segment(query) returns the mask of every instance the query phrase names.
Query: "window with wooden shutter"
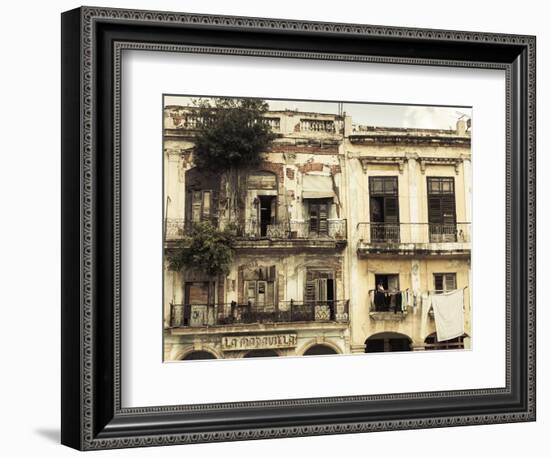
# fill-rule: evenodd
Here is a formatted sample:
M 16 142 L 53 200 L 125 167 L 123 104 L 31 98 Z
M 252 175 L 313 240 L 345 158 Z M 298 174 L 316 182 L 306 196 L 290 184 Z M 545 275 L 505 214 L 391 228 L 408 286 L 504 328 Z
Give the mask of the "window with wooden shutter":
M 455 194 L 454 177 L 427 177 L 428 203 L 428 216 L 430 239 L 431 242 L 451 242 L 456 241 L 456 221 Z
M 334 301 L 335 295 L 334 272 L 330 271 L 312 270 L 308 269 L 306 275 L 305 296 L 304 301 L 307 303 L 325 303 Z
M 267 309 L 272 309 L 275 305 L 275 286 L 274 281 L 264 280 L 248 280 L 244 282 L 245 303 L 250 303 L 253 309 L 264 311 Z
M 201 191 L 193 191 L 192 194 L 192 212 L 191 216 L 193 222 L 197 222 L 201 221 L 202 205 L 202 195 Z
M 315 302 L 316 294 L 316 283 L 315 272 L 307 269 L 306 273 L 306 277 L 304 297 L 304 302 L 311 303 Z
M 456 277 L 456 273 L 434 273 L 434 289 L 437 294 L 442 292 L 455 290 L 457 287 Z
M 370 213 L 371 242 L 399 242 L 400 238 L 398 187 L 398 177 L 391 176 L 385 177 L 369 177 Z
M 211 211 L 212 195 L 211 191 L 203 191 L 202 194 L 202 206 L 201 219 L 204 221 L 209 220 L 211 216 Z
M 210 221 L 213 215 L 213 211 L 215 207 L 215 198 L 218 198 L 212 190 L 194 190 L 188 192 L 188 197 L 191 201 L 190 212 L 190 220 L 194 223 L 204 221 Z
M 209 299 L 210 295 L 210 287 L 209 282 L 186 282 L 185 287 L 185 303 L 192 305 L 205 305 L 210 303 Z
M 309 217 L 310 221 L 309 228 L 309 232 L 313 234 L 327 234 L 328 232 L 329 200 L 310 199 L 309 202 Z

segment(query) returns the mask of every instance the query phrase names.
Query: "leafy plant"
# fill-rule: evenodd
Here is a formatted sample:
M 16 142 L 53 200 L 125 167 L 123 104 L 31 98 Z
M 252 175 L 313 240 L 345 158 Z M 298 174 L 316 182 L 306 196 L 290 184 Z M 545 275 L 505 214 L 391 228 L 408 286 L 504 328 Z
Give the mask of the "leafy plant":
M 173 271 L 180 271 L 183 269 L 188 269 L 203 272 L 212 277 L 220 275 L 227 275 L 229 272 L 229 268 L 234 256 L 233 240 L 234 236 L 230 231 L 226 230 L 221 231 L 216 229 L 210 222 L 201 222 L 193 225 L 191 232 L 177 243 L 176 247 L 167 252 L 166 256 L 169 263 L 169 269 Z
M 270 107 L 264 100 L 245 98 L 215 98 L 213 99 L 198 99 L 194 101 L 201 129 L 195 138 L 194 161 L 197 167 L 216 172 L 238 169 L 252 168 L 258 166 L 261 161 L 261 154 L 270 144 L 275 137 L 269 124 L 265 122 L 264 117 Z

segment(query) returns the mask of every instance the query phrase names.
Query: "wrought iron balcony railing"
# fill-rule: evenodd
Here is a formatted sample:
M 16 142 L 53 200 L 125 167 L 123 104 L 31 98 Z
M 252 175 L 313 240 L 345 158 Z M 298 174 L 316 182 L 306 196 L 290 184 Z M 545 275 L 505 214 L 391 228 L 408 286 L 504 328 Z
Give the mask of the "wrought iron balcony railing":
M 245 220 L 244 228 L 238 234 L 243 237 L 254 238 L 281 239 L 347 239 L 347 221 L 344 219 L 334 219 L 313 223 L 309 221 L 294 221 L 266 224 L 256 219 Z
M 313 225 L 310 221 L 292 221 L 268 224 L 256 219 L 250 219 L 236 227 L 236 234 L 237 238 L 258 239 L 340 239 L 347 239 L 347 221 L 344 219 L 322 221 Z M 165 221 L 165 240 L 176 240 L 191 232 L 194 223 L 182 218 L 167 218 Z M 217 221 L 212 220 L 212 225 L 217 226 Z
M 170 304 L 170 327 L 196 327 L 230 325 L 265 323 L 321 322 L 349 322 L 349 300 L 302 302 L 292 301 L 279 302 L 278 307 L 258 307 L 251 303 L 241 304 L 234 302 L 226 304 Z
M 421 223 L 372 223 L 362 222 L 357 225 L 358 235 L 361 243 L 368 244 L 388 244 L 429 243 L 467 243 L 471 241 L 471 223 L 466 223 L 462 222 L 451 224 Z

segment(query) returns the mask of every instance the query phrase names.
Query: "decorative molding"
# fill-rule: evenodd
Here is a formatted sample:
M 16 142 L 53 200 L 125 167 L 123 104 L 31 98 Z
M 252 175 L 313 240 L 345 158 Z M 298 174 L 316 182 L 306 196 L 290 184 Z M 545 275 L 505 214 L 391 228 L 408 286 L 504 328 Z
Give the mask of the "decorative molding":
M 454 166 L 455 170 L 455 174 L 458 175 L 459 173 L 460 165 L 463 161 L 463 158 L 459 157 L 454 158 L 432 157 L 419 157 L 418 161 L 420 164 L 420 169 L 422 174 L 424 174 L 426 170 L 426 165 L 450 165 Z
M 407 157 L 403 156 L 366 156 L 358 154 L 350 153 L 349 152 L 348 157 L 352 158 L 354 157 L 358 159 L 362 165 L 363 173 L 367 173 L 369 164 L 384 165 L 393 165 L 397 166 L 400 174 L 403 173 Z
M 462 156 L 458 157 L 436 157 L 420 156 L 415 153 L 408 153 L 403 156 L 362 155 L 362 154 L 355 152 L 349 152 L 347 157 L 358 159 L 361 163 L 364 173 L 367 173 L 369 164 L 382 165 L 397 165 L 400 174 L 402 174 L 406 163 L 411 160 L 419 161 L 421 173 L 424 174 L 427 165 L 453 165 L 458 176 L 460 164 L 465 160 Z

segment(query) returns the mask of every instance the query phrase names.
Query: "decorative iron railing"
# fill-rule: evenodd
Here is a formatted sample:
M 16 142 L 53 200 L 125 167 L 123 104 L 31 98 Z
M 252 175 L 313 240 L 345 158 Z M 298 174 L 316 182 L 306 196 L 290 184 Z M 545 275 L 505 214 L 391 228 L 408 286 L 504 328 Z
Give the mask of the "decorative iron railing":
M 286 222 L 265 224 L 257 219 L 250 219 L 245 222 L 243 230 L 238 234 L 243 237 L 254 238 L 281 239 L 347 239 L 347 221 L 344 219 L 335 219 L 312 223 L 309 221 L 292 221 Z
M 347 221 L 344 219 L 323 221 L 319 223 L 313 224 L 308 221 L 293 221 L 277 223 L 265 223 L 257 219 L 249 219 L 235 228 L 237 238 L 262 239 L 347 239 Z M 174 240 L 181 239 L 192 230 L 194 223 L 181 218 L 167 218 L 165 221 L 165 240 Z M 217 226 L 217 221 L 212 220 L 212 225 Z
M 258 307 L 251 303 L 239 304 L 235 302 L 223 304 L 170 304 L 170 327 L 196 327 L 264 323 L 318 322 L 349 322 L 349 300 L 302 302 L 290 300 L 278 303 L 278 307 L 272 306 Z
M 372 244 L 386 244 L 399 243 L 403 244 L 412 243 L 464 243 L 471 242 L 471 223 L 460 222 L 452 224 L 420 223 L 374 223 L 362 222 L 357 225 L 358 236 L 361 243 Z
M 187 234 L 191 233 L 193 227 L 198 223 L 191 221 L 187 220 L 183 218 L 166 218 L 164 227 L 165 237 L 166 240 L 175 240 L 183 238 Z M 214 227 L 218 226 L 217 220 L 213 219 L 208 220 Z

